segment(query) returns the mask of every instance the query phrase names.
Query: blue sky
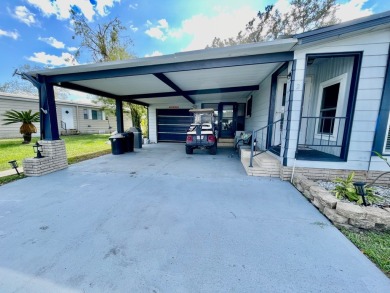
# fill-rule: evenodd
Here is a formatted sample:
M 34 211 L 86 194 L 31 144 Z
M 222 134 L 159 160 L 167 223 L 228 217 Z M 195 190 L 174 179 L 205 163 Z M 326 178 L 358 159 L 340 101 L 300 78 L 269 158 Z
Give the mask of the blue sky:
M 97 22 L 106 22 L 117 16 L 127 28 L 127 35 L 135 42 L 130 52 L 138 57 L 153 56 L 191 50 L 202 49 L 211 42 L 214 36 L 225 38 L 236 35 L 259 10 L 263 10 L 266 5 L 275 4 L 281 10 L 288 8 L 288 0 L 138 0 L 2 0 L 0 11 L 0 43 L 1 57 L 0 83 L 11 80 L 14 69 L 25 64 L 37 65 L 43 67 L 54 67 L 72 65 L 72 54 L 79 45 L 80 39 L 72 39 L 73 35 L 69 12 L 70 5 L 76 5 L 90 21 L 92 25 Z M 343 20 L 347 20 L 385 11 L 390 9 L 390 2 L 386 0 L 339 0 L 339 7 L 337 16 Z M 83 55 L 79 62 L 87 63 L 92 61 L 87 55 Z

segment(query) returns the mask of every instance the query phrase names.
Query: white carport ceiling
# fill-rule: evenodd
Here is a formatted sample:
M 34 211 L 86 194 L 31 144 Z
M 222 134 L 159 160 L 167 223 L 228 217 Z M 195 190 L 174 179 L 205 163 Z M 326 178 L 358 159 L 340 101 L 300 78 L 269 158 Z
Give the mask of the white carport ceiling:
M 293 48 L 298 41 L 295 39 L 284 39 L 269 42 L 250 44 L 222 48 L 208 49 L 163 56 L 84 65 L 28 73 L 38 79 L 44 79 L 46 83 L 111 98 L 147 104 L 183 102 L 206 102 L 211 99 L 217 100 L 242 99 L 252 91 L 258 89 L 259 83 L 286 62 L 293 60 Z

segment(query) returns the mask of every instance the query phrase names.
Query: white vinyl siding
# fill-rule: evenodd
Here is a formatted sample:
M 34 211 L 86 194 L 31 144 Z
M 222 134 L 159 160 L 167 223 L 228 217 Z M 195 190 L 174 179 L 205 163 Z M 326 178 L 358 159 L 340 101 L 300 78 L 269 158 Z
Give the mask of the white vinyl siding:
M 296 50 L 294 55 L 297 60 L 296 83 L 301 83 L 305 75 L 306 54 L 311 54 L 341 52 L 345 53 L 362 51 L 363 55 L 359 80 L 351 135 L 347 162 L 318 162 L 297 160 L 295 166 L 300 167 L 312 167 L 319 168 L 367 170 L 370 166 L 370 170 L 376 170 L 377 166 L 373 158 L 370 164 L 371 149 L 375 133 L 375 128 L 383 87 L 389 47 L 390 37 L 390 30 L 379 30 L 366 33 L 361 33 L 352 37 L 339 39 L 334 41 L 326 40 L 326 42 L 315 47 Z M 294 143 L 289 143 L 290 148 L 288 152 L 288 166 L 294 166 L 295 149 Z M 299 121 L 292 121 L 292 123 L 299 123 Z M 294 124 L 291 129 L 295 129 Z

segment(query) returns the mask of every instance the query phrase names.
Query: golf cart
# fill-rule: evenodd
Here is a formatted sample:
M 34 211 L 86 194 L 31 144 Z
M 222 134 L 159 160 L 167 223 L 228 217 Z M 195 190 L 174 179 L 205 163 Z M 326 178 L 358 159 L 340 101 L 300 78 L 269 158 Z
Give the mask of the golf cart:
M 215 155 L 217 152 L 217 132 L 215 124 L 214 109 L 193 109 L 189 111 L 193 113 L 194 120 L 187 132 L 186 143 L 186 154 L 193 154 L 193 149 L 208 149 L 210 154 Z

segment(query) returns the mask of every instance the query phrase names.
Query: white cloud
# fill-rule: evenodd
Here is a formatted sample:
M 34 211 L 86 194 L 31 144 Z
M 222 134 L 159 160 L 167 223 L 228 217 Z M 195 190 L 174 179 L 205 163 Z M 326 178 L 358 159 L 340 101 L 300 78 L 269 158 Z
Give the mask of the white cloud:
M 139 29 L 140 28 L 136 27 L 132 24 L 131 26 L 130 24 L 130 28 L 133 32 L 137 32 Z
M 235 36 L 237 35 L 239 31 L 243 30 L 245 26 L 250 18 L 256 16 L 257 11 L 247 6 L 244 6 L 233 11 L 229 11 L 220 7 L 215 7 L 213 11 L 217 11 L 217 14 L 213 16 L 208 16 L 201 14 L 195 15 L 188 19 L 184 20 L 179 28 L 170 29 L 168 33 L 170 37 L 177 38 L 181 38 L 185 36 L 190 36 L 192 40 L 189 45 L 182 50 L 185 51 L 202 49 L 211 44 L 214 37 L 218 37 L 224 39 Z
M 147 22 L 147 26 L 151 27 L 149 29 L 145 31 L 146 34 L 153 38 L 160 39 L 158 40 L 164 41 L 168 38 L 167 37 L 169 31 L 169 27 L 168 23 L 166 19 L 161 19 L 156 23 L 158 23 L 156 26 L 152 27 L 153 24 L 148 20 Z
M 17 40 L 19 38 L 19 34 L 16 30 L 12 32 L 13 31 L 5 31 L 1 29 L 0 30 L 0 37 L 2 36 L 9 37 L 15 40 Z
M 35 14 L 34 14 L 28 10 L 28 8 L 24 6 L 16 6 L 13 15 L 15 18 L 29 26 L 36 23 Z
M 99 15 L 104 16 L 108 14 L 109 12 L 109 8 L 111 8 L 113 7 L 115 2 L 119 2 L 118 3 L 122 0 L 98 0 L 96 6 L 96 11 L 97 11 Z M 80 0 L 75 0 L 78 2 L 80 2 Z
M 74 52 L 78 50 L 78 48 L 76 47 L 67 47 L 67 50 L 70 52 Z
M 153 38 L 159 39 L 160 40 L 165 41 L 167 37 L 166 37 L 164 33 L 161 29 L 157 27 L 153 27 L 145 31 L 146 34 Z
M 162 19 L 158 21 L 159 25 L 160 28 L 164 28 L 167 29 L 168 27 L 168 23 L 166 19 Z
M 129 7 L 130 8 L 135 10 L 138 9 L 138 3 L 134 3 L 136 4 L 130 4 Z
M 34 53 L 33 56 L 26 58 L 30 61 L 31 61 L 44 64 L 50 67 L 68 66 L 73 65 L 78 65 L 78 63 L 70 53 L 62 53 L 61 56 L 51 55 L 48 54 L 44 52 L 37 52 L 39 53 Z
M 149 57 L 162 56 L 163 54 L 159 51 L 154 51 L 150 54 L 146 54 L 145 57 Z
M 373 7 L 367 8 L 363 8 L 364 4 L 368 1 L 366 0 L 352 0 L 348 2 L 343 4 L 339 4 L 337 8 L 336 15 L 337 18 L 341 19 L 342 22 L 362 17 L 368 16 L 373 14 Z
M 39 36 L 38 40 L 42 41 L 48 44 L 53 47 L 58 49 L 62 49 L 65 48 L 65 44 L 63 42 L 59 41 L 53 37 L 44 38 L 40 37 Z
M 152 26 L 153 23 L 149 20 L 147 20 L 145 25 L 148 27 Z
M 110 8 L 114 6 L 115 2 L 120 2 L 120 0 L 99 0 L 95 6 L 88 0 L 71 0 L 63 1 L 41 0 L 25 0 L 29 3 L 43 12 L 44 16 L 48 17 L 54 15 L 60 20 L 68 19 L 71 17 L 70 10 L 73 7 L 78 7 L 88 21 L 92 21 L 96 13 L 99 15 L 104 16 L 108 14 Z

